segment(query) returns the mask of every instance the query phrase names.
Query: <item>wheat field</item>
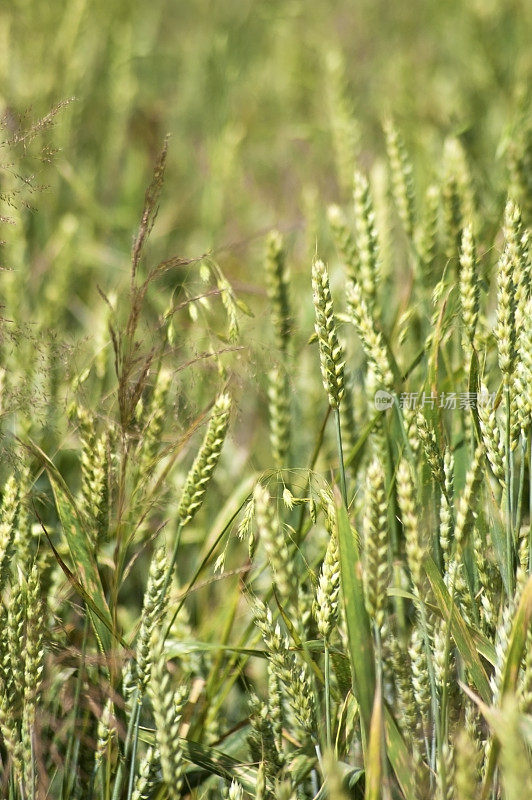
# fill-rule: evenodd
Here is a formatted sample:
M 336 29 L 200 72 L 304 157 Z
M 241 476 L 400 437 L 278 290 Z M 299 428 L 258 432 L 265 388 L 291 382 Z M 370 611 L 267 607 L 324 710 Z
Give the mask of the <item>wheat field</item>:
M 349 800 L 526 800 L 532 793 L 532 118 L 530 109 L 532 5 L 522 0 L 371 2 L 276 0 L 153 0 L 149 5 L 97 0 L 14 0 L 0 9 L 0 621 L 0 797 L 6 800 Z

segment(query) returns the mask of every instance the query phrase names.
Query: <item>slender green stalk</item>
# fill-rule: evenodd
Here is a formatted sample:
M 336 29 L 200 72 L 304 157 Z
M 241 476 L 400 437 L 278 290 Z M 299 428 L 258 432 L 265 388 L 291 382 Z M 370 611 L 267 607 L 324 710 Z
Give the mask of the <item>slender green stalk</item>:
M 140 711 L 138 700 L 140 688 L 136 687 L 131 700 L 132 709 L 128 724 L 124 746 L 124 751 L 118 765 L 113 791 L 112 800 L 119 800 L 121 794 L 124 777 L 124 765 L 129 759 L 130 750 L 135 727 L 137 724 L 137 715 Z
M 139 692 L 135 710 L 132 709 L 132 714 L 136 715 L 133 737 L 133 742 L 131 750 L 131 757 L 128 781 L 128 785 L 127 800 L 131 800 L 131 796 L 133 791 L 136 772 L 136 760 L 138 744 L 140 719 L 142 707 L 142 697 Z
M 519 476 L 518 495 L 515 514 L 515 526 L 514 530 L 520 531 L 522 523 L 523 513 L 524 486 L 525 480 L 527 449 L 527 438 L 523 430 L 521 437 L 521 446 L 520 463 Z
M 347 495 L 346 479 L 343 454 L 340 413 L 339 408 L 335 408 L 336 431 L 337 435 L 337 443 L 339 460 L 340 482 L 341 492 L 343 501 L 347 510 L 348 506 Z
M 72 734 L 68 740 L 67 751 L 65 755 L 62 790 L 61 796 L 63 800 L 67 800 L 71 795 L 75 772 L 71 767 L 73 748 L 77 739 L 76 734 L 76 725 L 84 676 L 86 653 L 88 640 L 89 626 L 89 617 L 88 610 L 85 606 L 85 615 L 80 662 L 76 683 L 73 712 L 73 729 Z
M 172 553 L 172 557 L 168 566 L 162 590 L 161 595 L 163 599 L 166 597 L 173 575 L 177 560 L 181 537 L 182 528 L 183 526 L 179 519 L 177 526 L 174 545 Z
M 326 739 L 327 747 L 329 751 L 332 749 L 332 733 L 331 710 L 330 674 L 330 652 L 327 637 L 324 637 L 324 675 L 325 683 L 324 687 L 325 695 L 326 725 Z

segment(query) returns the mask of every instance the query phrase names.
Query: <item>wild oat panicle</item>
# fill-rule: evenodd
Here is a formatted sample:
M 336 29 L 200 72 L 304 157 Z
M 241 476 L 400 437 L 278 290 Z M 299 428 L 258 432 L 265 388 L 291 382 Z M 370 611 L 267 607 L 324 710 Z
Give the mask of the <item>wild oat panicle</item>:
M 298 585 L 295 573 L 293 556 L 287 543 L 281 523 L 274 511 L 268 490 L 259 483 L 255 488 L 254 497 L 256 522 L 260 538 L 263 543 L 274 575 L 275 581 L 284 600 L 297 598 L 297 591 Z

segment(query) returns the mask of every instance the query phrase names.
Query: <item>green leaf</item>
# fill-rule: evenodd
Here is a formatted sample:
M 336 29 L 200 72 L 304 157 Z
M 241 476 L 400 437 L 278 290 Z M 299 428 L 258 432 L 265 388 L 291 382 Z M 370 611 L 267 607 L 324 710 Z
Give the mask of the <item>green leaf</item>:
M 353 678 L 353 692 L 359 703 L 363 730 L 365 735 L 369 735 L 375 686 L 375 671 L 373 647 L 369 620 L 365 606 L 362 570 L 362 565 L 357 542 L 349 521 L 345 506 L 342 502 L 338 507 L 338 536 L 340 555 L 341 585 L 347 625 L 349 653 Z
M 407 747 L 398 728 L 394 717 L 389 708 L 385 705 L 385 715 L 384 720 L 386 740 L 387 754 L 403 794 L 405 798 L 411 798 L 416 796 L 415 775 L 411 758 Z
M 501 696 L 515 692 L 522 658 L 525 648 L 532 617 L 532 576 L 530 576 L 521 596 L 520 602 L 514 617 L 508 651 L 502 677 Z
M 364 452 L 366 442 L 372 430 L 377 426 L 385 412 L 381 412 L 375 415 L 364 427 L 356 443 L 344 459 L 344 464 L 345 468 L 349 467 L 353 470 L 356 470 Z
M 382 755 L 381 751 L 382 733 L 382 699 L 380 681 L 378 681 L 374 701 L 370 729 L 366 763 L 366 773 L 365 800 L 379 800 L 381 793 L 382 771 Z
M 193 785 L 197 785 L 205 779 L 213 775 L 217 775 L 230 783 L 233 779 L 239 782 L 245 790 L 254 796 L 257 777 L 257 768 L 241 762 L 224 752 L 200 743 L 183 738 L 178 738 L 179 745 L 182 750 L 185 760 L 199 768 L 204 777 L 203 778 L 194 770 L 185 774 L 191 775 Z M 155 744 L 155 731 L 151 729 L 139 727 L 139 739 L 152 746 Z
M 57 551 L 53 547 L 55 555 L 72 585 L 81 595 L 86 603 L 89 616 L 102 654 L 107 658 L 111 655 L 115 635 L 111 615 L 106 600 L 96 562 L 91 551 L 89 535 L 75 501 L 62 476 L 47 455 L 34 443 L 30 442 L 28 446 L 35 457 L 39 460 L 46 471 L 52 487 L 57 511 L 72 559 L 72 570 L 65 569 L 66 565 L 58 557 Z

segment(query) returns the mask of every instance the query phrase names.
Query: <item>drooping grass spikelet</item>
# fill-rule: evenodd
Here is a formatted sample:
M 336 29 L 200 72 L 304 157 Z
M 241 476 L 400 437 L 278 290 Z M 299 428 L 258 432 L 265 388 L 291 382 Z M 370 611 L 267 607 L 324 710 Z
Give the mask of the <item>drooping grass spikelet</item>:
M 384 471 L 379 458 L 375 457 L 368 467 L 366 486 L 364 524 L 365 582 L 367 611 L 379 630 L 383 627 L 389 579 L 387 510 Z
M 462 319 L 470 346 L 474 346 L 479 309 L 479 286 L 477 268 L 475 243 L 471 224 L 469 223 L 463 228 L 460 256 L 460 297 L 462 309 Z
M 375 222 L 375 217 L 369 183 L 365 175 L 357 170 L 354 175 L 354 203 L 356 240 L 359 273 L 356 277 L 361 287 L 364 299 L 370 311 L 374 311 L 378 278 L 379 260 L 379 253 L 378 240 Z
M 280 521 L 274 511 L 268 490 L 259 483 L 254 489 L 255 517 L 260 538 L 263 543 L 278 587 L 281 595 L 285 600 L 297 597 L 297 580 L 294 569 L 294 561 L 285 537 Z
M 325 640 L 329 638 L 337 620 L 338 614 L 338 603 L 340 587 L 340 572 L 338 543 L 334 531 L 328 543 L 318 582 L 314 607 L 314 612 L 319 633 Z
M 412 237 L 415 225 L 415 197 L 412 165 L 408 157 L 403 139 L 391 118 L 386 118 L 383 124 L 386 140 L 387 153 L 390 166 L 392 192 L 398 213 L 408 238 Z
M 312 268 L 312 275 L 313 297 L 316 317 L 315 328 L 318 339 L 320 355 L 320 363 L 324 388 L 326 389 L 331 407 L 337 409 L 344 393 L 344 354 L 337 335 L 332 299 L 329 284 L 329 277 L 324 262 L 316 259 Z
M 222 393 L 216 400 L 205 437 L 186 479 L 177 513 L 182 526 L 186 524 L 194 517 L 202 503 L 206 492 L 207 486 L 217 465 L 228 429 L 231 401 L 228 394 Z
M 280 366 L 275 366 L 268 374 L 269 427 L 270 443 L 273 463 L 277 470 L 287 466 L 287 458 L 290 448 L 290 395 L 288 373 Z
M 275 344 L 279 352 L 287 354 L 292 328 L 292 318 L 289 299 L 289 283 L 286 265 L 286 255 L 281 234 L 277 231 L 273 231 L 268 235 L 265 265 L 268 295 L 272 308 L 272 316 L 275 338 Z
M 380 333 L 376 331 L 374 323 L 363 297 L 361 289 L 358 283 L 349 283 L 347 289 L 348 309 L 362 343 L 366 357 L 371 365 L 379 382 L 389 390 L 393 389 L 394 378 L 389 363 L 388 356 Z

